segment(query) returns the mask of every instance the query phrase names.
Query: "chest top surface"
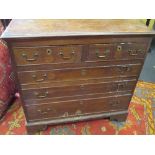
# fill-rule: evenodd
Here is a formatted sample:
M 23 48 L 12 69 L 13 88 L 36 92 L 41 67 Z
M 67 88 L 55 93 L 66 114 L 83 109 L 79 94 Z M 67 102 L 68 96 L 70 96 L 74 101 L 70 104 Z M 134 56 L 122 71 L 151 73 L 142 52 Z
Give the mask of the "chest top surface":
M 155 34 L 155 32 L 149 29 L 142 21 L 143 20 L 131 20 L 127 19 L 115 20 L 93 19 L 41 19 L 35 19 L 31 20 L 31 19 L 27 20 L 24 19 L 20 20 L 12 20 L 11 22 L 5 31 L 2 36 L 2 38 L 23 38 L 44 37 L 65 36 L 70 36 L 99 35 L 114 35 L 135 34 L 147 34 L 147 35 L 151 34 Z

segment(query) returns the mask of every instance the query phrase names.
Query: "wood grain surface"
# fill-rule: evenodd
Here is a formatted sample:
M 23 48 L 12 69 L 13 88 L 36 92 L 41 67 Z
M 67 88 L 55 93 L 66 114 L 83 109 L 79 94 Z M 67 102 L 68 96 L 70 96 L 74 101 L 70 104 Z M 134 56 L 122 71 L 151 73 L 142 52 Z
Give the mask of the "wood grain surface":
M 43 20 L 39 19 L 31 20 L 33 19 L 28 20 L 22 19 L 24 20 L 12 20 L 9 26 L 3 35 L 3 38 L 33 37 L 37 37 L 58 36 L 75 36 L 96 35 L 100 35 L 121 34 L 138 34 L 136 33 L 145 34 L 150 34 L 154 33 L 140 20 L 128 20 L 130 19 L 114 20 L 94 19 L 57 19 L 53 20 L 49 19 Z

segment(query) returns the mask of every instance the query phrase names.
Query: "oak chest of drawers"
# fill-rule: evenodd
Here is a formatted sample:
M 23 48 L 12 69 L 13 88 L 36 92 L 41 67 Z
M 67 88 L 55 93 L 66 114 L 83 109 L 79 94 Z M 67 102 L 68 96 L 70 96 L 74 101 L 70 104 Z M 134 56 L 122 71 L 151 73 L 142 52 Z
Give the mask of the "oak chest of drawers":
M 143 65 L 146 54 L 150 46 L 151 40 L 155 33 L 150 30 L 139 20 L 13 20 L 4 33 L 2 38 L 7 41 L 11 54 L 16 75 L 16 81 L 21 95 L 23 108 L 25 113 L 27 124 L 27 129 L 29 133 L 44 129 L 48 125 L 92 119 L 103 118 L 109 118 L 112 120 L 125 121 L 128 111 L 128 107 L 137 81 Z

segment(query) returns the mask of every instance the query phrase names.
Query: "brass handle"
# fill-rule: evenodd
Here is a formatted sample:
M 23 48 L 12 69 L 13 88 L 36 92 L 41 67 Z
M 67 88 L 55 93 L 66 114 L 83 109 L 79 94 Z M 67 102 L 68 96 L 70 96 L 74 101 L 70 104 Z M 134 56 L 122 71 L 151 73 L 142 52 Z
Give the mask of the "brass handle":
M 49 113 L 47 112 L 53 110 L 50 108 L 45 109 L 47 110 L 40 110 L 42 109 L 37 110 L 39 113 L 43 115 Z
M 129 50 L 128 53 L 129 51 L 129 55 L 133 56 L 137 56 L 138 55 L 138 51 L 136 50 Z
M 46 98 L 48 95 L 48 91 L 47 91 L 43 94 L 41 94 L 37 92 L 35 92 L 36 97 L 41 98 Z
M 36 61 L 39 55 L 40 54 L 36 53 L 33 55 L 33 58 L 28 58 L 28 57 L 24 52 L 22 55 L 24 59 L 25 57 L 26 61 Z
M 121 66 L 117 68 L 119 69 L 118 70 L 122 73 L 130 71 L 131 68 L 128 66 Z
M 74 56 L 75 52 L 73 52 L 75 51 L 71 52 L 71 55 L 67 57 L 68 56 L 64 56 L 64 53 L 62 51 L 59 53 L 63 59 L 70 59 Z
M 32 75 L 32 78 L 37 82 L 42 82 L 46 80 L 47 76 L 47 74 L 46 73 L 41 76 L 44 78 L 39 79 L 38 80 L 36 75 Z
M 99 51 L 96 51 L 96 54 L 97 58 L 104 58 L 108 56 L 106 55 L 99 55 Z M 110 50 L 106 50 L 104 53 L 106 54 L 110 52 Z

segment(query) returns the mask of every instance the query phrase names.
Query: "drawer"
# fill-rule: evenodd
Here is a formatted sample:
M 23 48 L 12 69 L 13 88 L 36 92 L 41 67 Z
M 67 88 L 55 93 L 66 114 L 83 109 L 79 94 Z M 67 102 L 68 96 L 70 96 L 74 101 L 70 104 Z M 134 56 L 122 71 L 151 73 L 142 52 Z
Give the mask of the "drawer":
M 121 60 L 141 59 L 143 59 L 146 53 L 148 44 L 142 43 L 125 43 L 121 42 L 123 43 L 103 44 L 95 44 L 89 45 L 88 49 L 88 53 L 85 59 L 86 59 L 86 62 L 93 62 L 104 61 Z
M 126 91 L 133 90 L 135 87 L 137 80 L 135 79 L 131 80 L 125 81 L 119 81 L 95 83 L 86 84 L 76 85 L 70 85 L 63 87 L 56 87 L 48 88 L 34 89 L 30 89 L 24 90 L 22 91 L 23 97 L 25 100 L 28 99 L 37 99 L 52 98 L 57 97 L 72 96 L 88 94 L 106 93 L 118 91 Z
M 122 110 L 127 110 L 131 99 L 131 94 L 125 94 L 127 95 L 119 96 L 114 96 L 104 97 L 102 96 L 98 98 L 89 99 L 81 100 L 71 100 L 60 102 L 46 103 L 39 105 L 34 105 L 26 106 L 27 116 L 27 117 L 29 121 L 47 119 L 69 117 L 83 116 L 82 115 L 98 113 L 115 111 Z
M 138 76 L 141 69 L 141 64 L 128 64 L 126 65 L 104 66 L 84 68 L 65 69 L 45 70 L 32 71 L 18 72 L 18 77 L 21 84 L 40 83 L 44 82 L 59 81 L 70 81 L 86 79 L 102 78 L 113 77 L 121 77 L 134 76 Z
M 114 57 L 116 59 L 120 59 L 122 60 L 127 59 L 131 60 L 129 59 L 144 59 L 146 52 L 147 52 L 148 44 L 142 43 L 120 43 L 116 44 L 116 45 L 114 49 L 115 54 Z
M 26 65 L 39 64 L 44 64 L 61 63 L 76 63 L 81 61 L 82 46 L 80 45 L 73 46 L 71 45 L 65 46 L 52 46 L 38 47 L 14 48 L 13 50 L 15 58 L 16 64 L 18 66 Z

